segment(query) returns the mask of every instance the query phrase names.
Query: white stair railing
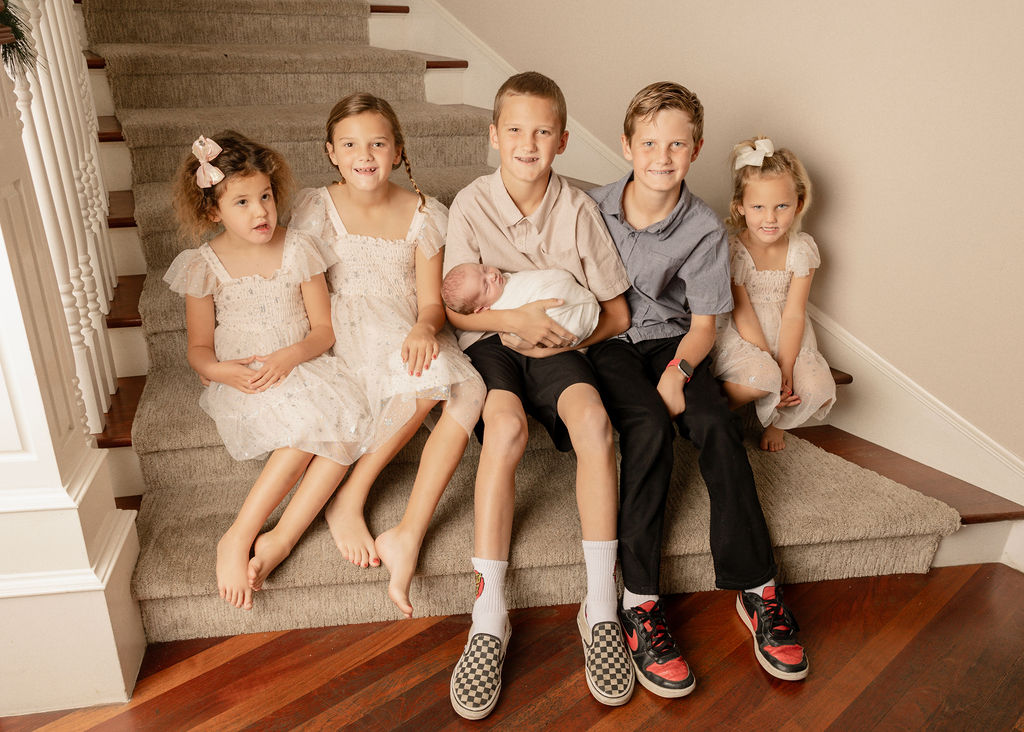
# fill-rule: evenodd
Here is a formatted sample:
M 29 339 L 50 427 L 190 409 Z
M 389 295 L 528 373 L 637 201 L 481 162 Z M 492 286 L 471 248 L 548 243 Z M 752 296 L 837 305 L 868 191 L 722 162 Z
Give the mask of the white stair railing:
M 104 415 L 116 386 L 113 357 L 104 315 L 109 308 L 113 264 L 105 218 L 96 214 L 107 208 L 96 171 L 94 106 L 88 86 L 83 90 L 80 79 L 84 62 L 78 34 L 72 30 L 67 17 L 71 0 L 23 0 L 19 2 L 28 22 L 32 45 L 39 59 L 36 70 L 15 81 L 15 93 L 23 124 L 22 135 L 59 287 L 90 432 L 100 432 L 104 427 Z

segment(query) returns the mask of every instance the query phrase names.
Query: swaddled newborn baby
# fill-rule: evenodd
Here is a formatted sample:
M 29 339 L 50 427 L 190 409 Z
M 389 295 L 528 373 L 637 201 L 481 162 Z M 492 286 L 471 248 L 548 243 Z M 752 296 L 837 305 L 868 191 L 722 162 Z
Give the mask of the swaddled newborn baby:
M 461 264 L 451 270 L 442 282 L 442 298 L 446 306 L 461 314 L 468 314 L 490 309 L 513 309 L 535 301 L 552 298 L 562 299 L 564 304 L 547 309 L 546 313 L 561 326 L 576 335 L 575 344 L 587 338 L 596 328 L 600 313 L 600 307 L 593 293 L 579 284 L 569 272 L 556 269 L 529 270 L 505 274 L 495 267 L 482 264 Z

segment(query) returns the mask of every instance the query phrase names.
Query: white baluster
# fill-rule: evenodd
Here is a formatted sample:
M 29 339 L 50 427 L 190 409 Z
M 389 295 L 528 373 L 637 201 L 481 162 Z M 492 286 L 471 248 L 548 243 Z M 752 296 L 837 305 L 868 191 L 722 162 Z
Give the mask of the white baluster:
M 103 430 L 104 413 L 109 403 L 105 381 L 91 345 L 93 327 L 88 316 L 88 308 L 75 240 L 70 234 L 74 229 L 61 174 L 57 149 L 55 145 L 45 97 L 46 85 L 41 82 L 47 72 L 38 70 L 14 81 L 17 104 L 23 123 L 22 136 L 33 173 L 32 179 L 41 211 L 46 238 L 51 254 L 72 346 L 76 372 L 85 406 L 89 431 L 96 432 Z M 31 1 L 22 6 L 30 12 L 30 27 L 36 28 L 39 18 L 38 5 Z M 37 38 L 33 36 L 30 40 L 42 64 L 46 63 L 44 51 Z
M 79 153 L 85 199 L 85 210 L 97 244 L 98 261 L 94 265 L 98 287 L 105 295 L 100 301 L 101 311 L 107 314 L 117 280 L 116 267 L 106 219 L 105 193 L 98 171 L 99 150 L 97 116 L 77 27 L 72 16 L 73 10 L 71 0 L 50 0 L 55 39 L 60 39 L 63 54 L 67 92 L 78 124 L 80 147 Z

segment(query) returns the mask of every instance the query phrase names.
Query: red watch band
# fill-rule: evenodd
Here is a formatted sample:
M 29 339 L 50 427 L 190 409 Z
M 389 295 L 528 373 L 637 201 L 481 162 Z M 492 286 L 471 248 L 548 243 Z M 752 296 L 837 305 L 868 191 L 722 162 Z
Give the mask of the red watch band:
M 684 383 L 688 383 L 692 378 L 684 372 L 679 366 L 683 358 L 676 358 L 671 360 L 670 360 L 666 366 L 666 369 L 672 368 L 676 368 L 683 375 L 685 380 Z

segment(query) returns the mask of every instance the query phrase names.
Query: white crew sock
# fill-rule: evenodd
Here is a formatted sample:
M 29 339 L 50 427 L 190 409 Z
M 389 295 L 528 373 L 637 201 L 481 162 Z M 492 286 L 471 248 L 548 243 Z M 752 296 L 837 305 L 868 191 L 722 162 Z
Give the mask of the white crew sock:
M 617 621 L 617 595 L 614 572 L 617 555 L 617 540 L 603 541 L 589 541 L 582 541 L 587 572 L 587 588 L 586 613 L 588 624 L 592 627 L 599 622 L 610 621 Z
M 745 590 L 745 592 L 749 592 L 761 597 L 763 596 L 763 590 L 767 587 L 775 587 L 775 582 L 774 577 L 767 582 L 763 584 L 753 588 Z
M 479 633 L 486 633 L 502 639 L 504 635 L 508 614 L 505 596 L 505 577 L 508 561 L 491 560 L 473 557 L 472 562 L 475 571 L 477 596 L 472 611 L 472 625 L 469 636 Z
M 658 601 L 661 597 L 656 594 L 652 595 L 646 594 L 635 594 L 625 587 L 623 596 L 622 605 L 623 609 L 630 609 L 638 606 L 650 601 Z

